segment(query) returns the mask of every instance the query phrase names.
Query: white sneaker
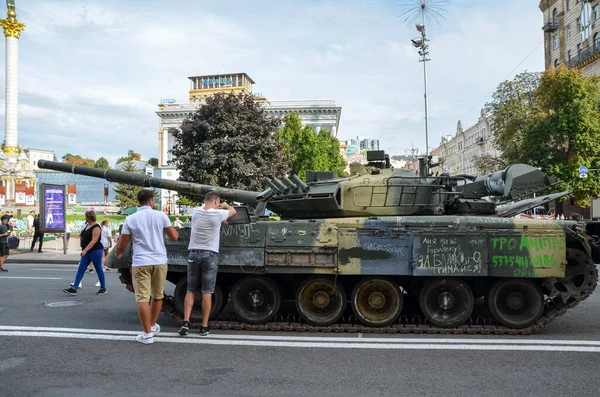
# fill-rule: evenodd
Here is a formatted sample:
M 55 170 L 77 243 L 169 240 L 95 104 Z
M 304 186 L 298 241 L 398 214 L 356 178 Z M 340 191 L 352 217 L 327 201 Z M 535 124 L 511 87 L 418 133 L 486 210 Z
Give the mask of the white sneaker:
M 100 287 L 101 283 L 100 285 L 100 281 L 98 281 L 95 285 L 95 287 Z
M 136 336 L 136 341 L 141 343 L 144 344 L 151 344 L 154 342 L 152 333 L 149 337 L 144 336 L 144 332 Z
M 82 281 L 81 283 L 80 281 L 79 286 L 78 288 L 82 288 Z M 74 283 L 70 283 L 70 286 L 73 287 L 74 285 Z
M 151 327 L 151 332 L 153 336 L 157 335 L 161 332 L 161 328 L 159 324 L 157 322 L 155 325 Z

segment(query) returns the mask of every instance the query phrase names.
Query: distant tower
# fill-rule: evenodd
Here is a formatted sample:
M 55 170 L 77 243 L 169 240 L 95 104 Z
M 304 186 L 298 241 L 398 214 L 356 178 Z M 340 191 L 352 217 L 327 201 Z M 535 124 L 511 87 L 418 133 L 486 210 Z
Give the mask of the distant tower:
M 4 31 L 6 46 L 6 75 L 5 98 L 5 138 L 2 152 L 0 154 L 0 174 L 3 189 L 0 193 L 0 205 L 11 203 L 15 198 L 15 192 L 24 188 L 23 183 L 29 188 L 35 184 L 35 173 L 31 170 L 27 155 L 18 148 L 18 48 L 20 33 L 25 29 L 25 25 L 16 19 L 15 0 L 7 0 L 7 19 L 0 20 L 0 24 Z M 26 204 L 22 194 L 15 204 Z

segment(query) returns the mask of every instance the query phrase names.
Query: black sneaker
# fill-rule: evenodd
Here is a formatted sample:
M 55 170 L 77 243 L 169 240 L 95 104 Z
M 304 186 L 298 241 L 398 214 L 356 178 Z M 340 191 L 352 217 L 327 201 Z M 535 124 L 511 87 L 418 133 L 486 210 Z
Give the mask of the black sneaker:
M 207 327 L 201 327 L 199 332 L 200 336 L 205 336 L 209 335 L 210 331 L 211 330 Z
M 88 273 L 92 273 L 95 271 L 92 269 L 88 269 L 87 271 Z
M 0 268 L 0 271 L 5 272 L 9 271 L 8 270 L 4 268 Z
M 107 290 L 104 288 L 100 288 L 98 292 L 97 291 L 96 295 L 102 295 L 107 294 Z
M 184 321 L 179 331 L 179 334 L 183 336 L 187 335 L 189 331 L 190 323 L 189 321 Z
M 63 292 L 70 295 L 76 295 L 78 290 L 72 287 L 70 288 L 63 289 Z

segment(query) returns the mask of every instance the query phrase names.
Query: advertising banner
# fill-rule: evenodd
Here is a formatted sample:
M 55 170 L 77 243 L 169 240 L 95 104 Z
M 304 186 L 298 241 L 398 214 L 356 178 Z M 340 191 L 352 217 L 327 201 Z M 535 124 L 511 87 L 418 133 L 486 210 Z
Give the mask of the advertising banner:
M 68 189 L 67 204 L 70 205 L 76 205 L 76 185 L 74 184 L 70 184 L 68 185 Z
M 0 194 L 0 206 L 4 206 L 6 203 L 6 199 L 5 194 Z
M 40 225 L 42 229 L 42 232 L 59 233 L 65 231 L 66 211 L 66 185 L 58 185 L 42 184 L 40 187 Z
M 35 187 L 33 186 L 28 186 L 30 187 L 26 187 L 26 200 L 25 204 L 28 205 L 35 205 Z
M 15 203 L 18 204 L 25 204 L 26 202 L 26 183 L 22 182 L 18 183 L 15 183 Z

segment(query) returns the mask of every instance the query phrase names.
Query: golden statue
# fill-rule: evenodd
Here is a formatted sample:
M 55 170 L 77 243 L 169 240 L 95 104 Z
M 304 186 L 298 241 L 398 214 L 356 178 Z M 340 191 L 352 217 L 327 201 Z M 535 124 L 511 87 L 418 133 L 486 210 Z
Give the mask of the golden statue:
M 26 26 L 22 23 L 16 20 L 16 11 L 15 0 L 7 0 L 7 19 L 0 20 L 0 25 L 4 30 L 5 36 L 9 37 L 14 37 L 18 39 L 20 36 L 20 32 L 25 29 Z

